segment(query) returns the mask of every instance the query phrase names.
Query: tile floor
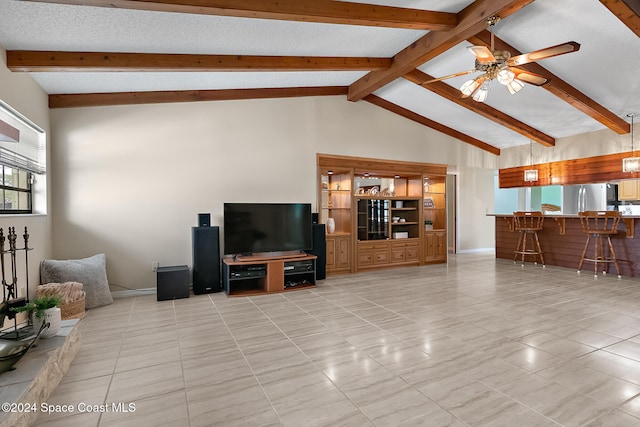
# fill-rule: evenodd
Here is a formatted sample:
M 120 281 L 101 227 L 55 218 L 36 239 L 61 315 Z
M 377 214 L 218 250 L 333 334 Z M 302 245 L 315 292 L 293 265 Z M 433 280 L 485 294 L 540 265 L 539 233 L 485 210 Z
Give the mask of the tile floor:
M 111 306 L 91 310 L 81 323 L 82 347 L 71 368 L 47 402 L 51 405 L 72 404 L 76 412 L 41 414 L 37 424 L 55 426 L 280 426 L 640 426 L 640 279 L 578 276 L 572 268 L 521 266 L 485 253 L 451 256 L 449 264 L 398 269 L 328 278 L 313 289 L 266 296 L 229 298 L 222 294 L 200 295 L 181 300 L 157 302 L 154 295 L 119 299 Z M 108 411 L 88 412 L 79 404 L 106 405 Z M 122 404 L 134 403 L 136 411 L 116 412 L 112 406 Z

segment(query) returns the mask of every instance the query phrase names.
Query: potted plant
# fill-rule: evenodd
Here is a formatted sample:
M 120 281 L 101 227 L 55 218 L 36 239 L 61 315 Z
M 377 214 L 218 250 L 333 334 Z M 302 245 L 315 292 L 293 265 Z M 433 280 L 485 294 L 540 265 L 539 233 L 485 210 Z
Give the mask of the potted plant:
M 34 332 L 39 331 L 43 322 L 50 324 L 42 332 L 40 336 L 45 337 L 52 337 L 59 331 L 61 320 L 61 312 L 59 307 L 62 303 L 61 297 L 56 296 L 45 296 L 33 299 L 23 306 L 14 308 L 12 308 L 12 311 L 17 312 L 26 312 L 31 315 L 34 326 Z

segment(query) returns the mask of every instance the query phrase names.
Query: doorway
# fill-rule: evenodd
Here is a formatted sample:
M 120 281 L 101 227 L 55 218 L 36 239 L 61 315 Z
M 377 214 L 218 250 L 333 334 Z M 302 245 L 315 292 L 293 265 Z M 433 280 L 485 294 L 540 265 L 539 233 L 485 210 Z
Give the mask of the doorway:
M 457 214 L 456 216 L 457 208 L 457 176 L 452 174 L 447 174 L 446 181 L 446 193 L 447 215 L 447 248 L 449 253 L 456 253 L 457 231 Z

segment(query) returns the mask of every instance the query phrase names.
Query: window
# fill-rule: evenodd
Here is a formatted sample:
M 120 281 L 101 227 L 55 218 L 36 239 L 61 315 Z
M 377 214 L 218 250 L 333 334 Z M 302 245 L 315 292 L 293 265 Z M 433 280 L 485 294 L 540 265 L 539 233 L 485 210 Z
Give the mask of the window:
M 35 175 L 45 175 L 45 146 L 46 136 L 44 131 L 34 123 L 5 103 L 0 100 L 0 214 L 20 214 L 41 213 L 45 212 L 46 206 L 34 206 L 34 199 L 38 201 L 38 205 L 46 204 L 46 200 L 41 196 L 45 191 L 46 179 L 38 180 Z M 33 185 L 39 181 L 41 184 Z
M 32 184 L 32 174 L 27 171 L 12 167 L 0 165 L 0 214 L 13 213 L 32 213 L 32 194 L 31 190 Z

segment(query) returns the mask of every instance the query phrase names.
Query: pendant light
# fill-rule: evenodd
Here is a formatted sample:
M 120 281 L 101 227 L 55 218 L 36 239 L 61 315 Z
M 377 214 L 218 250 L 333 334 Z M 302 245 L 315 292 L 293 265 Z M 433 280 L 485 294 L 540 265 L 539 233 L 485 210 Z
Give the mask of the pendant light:
M 640 172 L 640 157 L 634 156 L 634 121 L 634 117 L 638 115 L 637 113 L 630 113 L 626 116 L 631 118 L 631 157 L 623 158 L 622 160 L 623 164 L 622 166 L 623 172 L 633 173 Z
M 537 169 L 533 169 L 533 162 L 532 145 L 533 143 L 531 139 L 530 141 L 530 169 L 524 171 L 524 181 L 527 182 L 534 182 L 538 180 L 538 171 Z

